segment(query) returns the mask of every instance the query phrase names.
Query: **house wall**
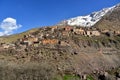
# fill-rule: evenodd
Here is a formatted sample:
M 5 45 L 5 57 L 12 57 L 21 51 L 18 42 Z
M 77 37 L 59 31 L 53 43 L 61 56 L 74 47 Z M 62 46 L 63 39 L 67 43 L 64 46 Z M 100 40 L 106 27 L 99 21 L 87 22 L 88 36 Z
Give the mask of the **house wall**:
M 105 33 L 109 32 L 109 30 L 103 30 L 100 32 Z
M 35 42 L 39 41 L 38 40 L 38 38 L 28 38 L 28 41 Z
M 63 46 L 67 46 L 68 44 L 68 43 L 64 41 L 60 41 L 60 45 Z
M 58 40 L 56 39 L 46 39 L 42 40 L 42 43 L 45 44 L 57 44 L 58 42 Z
M 100 32 L 98 31 L 92 31 L 92 35 L 95 36 L 100 36 Z
M 10 46 L 6 44 L 2 45 L 4 49 L 8 49 Z
M 74 28 L 73 27 L 67 26 L 63 29 L 65 29 L 65 31 L 70 31 Z
M 64 36 L 69 36 L 69 33 L 65 31 L 63 31 L 62 34 Z
M 56 28 L 57 30 L 58 27 L 57 26 L 53 26 L 52 28 L 51 26 L 51 31 L 54 32 Z
M 100 32 L 98 31 L 87 31 L 86 35 L 87 33 L 87 36 L 100 36 Z
M 84 35 L 85 33 L 86 32 L 82 29 L 73 29 L 73 31 L 74 33 Z
M 87 31 L 86 34 L 88 36 L 92 36 L 92 35 L 91 31 Z
M 115 31 L 115 34 L 120 34 L 120 31 Z

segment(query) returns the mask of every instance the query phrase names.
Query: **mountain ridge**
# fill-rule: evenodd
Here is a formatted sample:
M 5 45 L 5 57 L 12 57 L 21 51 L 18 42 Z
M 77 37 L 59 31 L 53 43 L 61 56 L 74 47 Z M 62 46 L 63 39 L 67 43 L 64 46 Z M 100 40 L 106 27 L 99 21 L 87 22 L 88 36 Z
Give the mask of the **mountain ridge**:
M 84 16 L 80 16 L 68 19 L 69 20 L 65 20 L 59 23 L 58 25 L 64 25 L 77 26 L 86 27 L 90 27 L 94 25 L 99 21 L 101 20 L 104 15 L 105 17 L 105 15 L 113 10 L 119 6 L 120 6 L 120 3 L 116 5 L 111 7 L 105 8 L 103 8 L 103 9 L 99 11 L 93 12 L 91 14 Z

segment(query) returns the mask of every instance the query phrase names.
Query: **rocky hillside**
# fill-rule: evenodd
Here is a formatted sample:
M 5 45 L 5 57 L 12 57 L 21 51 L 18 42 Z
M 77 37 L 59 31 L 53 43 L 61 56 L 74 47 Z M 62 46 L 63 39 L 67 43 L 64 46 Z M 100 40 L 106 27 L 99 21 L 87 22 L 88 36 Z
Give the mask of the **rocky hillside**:
M 104 29 L 115 31 L 120 31 L 120 14 L 119 16 L 120 12 L 120 5 L 117 5 L 112 12 L 108 12 L 110 13 L 106 15 L 94 26 L 98 27 L 98 28 L 103 30 Z
M 3 37 L 0 38 L 0 80 L 119 80 L 120 78 L 120 22 L 119 24 L 120 18 L 120 5 L 116 5 L 114 9 L 104 16 L 103 17 L 99 22 L 92 27 L 68 26 L 70 25 L 68 25 L 50 26 L 31 30 L 20 34 Z
M 120 65 L 120 34 L 116 33 L 111 33 L 110 35 L 109 31 L 107 32 L 101 32 L 95 28 L 84 28 L 72 26 L 50 26 L 52 27 L 48 27 L 40 28 L 35 31 L 25 35 L 16 40 L 11 43 L 1 43 L 0 52 L 1 69 L 5 69 L 9 71 L 10 72 L 1 72 L 1 77 L 3 77 L 3 80 L 7 80 L 10 76 L 11 80 L 15 80 L 17 78 L 17 80 L 21 80 L 20 78 L 24 79 L 27 78 L 27 80 L 32 80 L 36 77 L 36 80 L 41 80 L 43 77 L 43 80 L 49 80 L 55 78 L 55 80 L 61 78 L 61 80 L 66 80 L 65 77 L 71 77 L 79 79 L 80 77 L 81 79 L 88 78 L 93 78 L 97 80 L 98 78 L 101 80 L 100 76 L 104 75 L 105 72 L 114 69 L 118 68 Z M 108 75 L 104 77 L 106 77 L 111 79 L 114 80 L 115 74 L 111 77 L 108 76 Z M 6 77 L 2 74 L 6 74 L 7 77 Z M 32 74 L 36 72 L 36 75 Z M 31 76 L 29 74 L 32 72 Z M 13 75 L 8 75 L 8 74 L 12 74 Z M 16 77 L 19 75 L 20 77 Z M 40 75 L 37 77 L 35 76 Z M 89 75 L 93 74 L 92 75 L 92 76 Z

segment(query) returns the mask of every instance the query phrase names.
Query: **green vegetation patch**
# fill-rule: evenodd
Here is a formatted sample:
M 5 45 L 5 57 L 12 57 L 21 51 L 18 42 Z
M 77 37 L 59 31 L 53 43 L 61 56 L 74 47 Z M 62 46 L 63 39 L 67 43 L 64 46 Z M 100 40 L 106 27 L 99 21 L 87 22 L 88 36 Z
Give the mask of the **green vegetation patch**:
M 63 78 L 63 80 L 79 80 L 81 79 L 77 76 L 71 75 L 65 75 Z
M 94 80 L 93 76 L 92 75 L 88 75 L 86 80 Z

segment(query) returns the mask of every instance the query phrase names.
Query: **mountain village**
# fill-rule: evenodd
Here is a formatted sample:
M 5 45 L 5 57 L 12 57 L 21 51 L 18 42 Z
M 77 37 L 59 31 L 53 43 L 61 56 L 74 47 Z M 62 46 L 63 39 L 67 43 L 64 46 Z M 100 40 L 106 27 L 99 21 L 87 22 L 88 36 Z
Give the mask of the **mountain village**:
M 24 35 L 24 37 L 20 39 L 19 38 L 16 42 L 10 43 L 1 43 L 0 48 L 0 50 L 5 49 L 11 48 L 16 49 L 18 46 L 22 48 L 23 49 L 28 48 L 26 47 L 31 46 L 38 47 L 40 45 L 53 45 L 58 44 L 62 46 L 66 46 L 69 45 L 69 41 L 59 39 L 62 37 L 65 37 L 70 38 L 68 37 L 72 35 L 73 36 L 75 35 L 87 37 L 95 37 L 93 36 L 97 37 L 102 36 L 100 35 L 104 34 L 110 37 L 111 36 L 116 35 L 120 35 L 120 31 L 116 31 L 104 30 L 101 31 L 94 27 L 81 27 L 65 26 L 51 26 L 53 27 L 49 27 L 39 28 L 39 30 L 37 32 L 31 33 L 27 35 Z
M 0 57 L 1 63 L 0 61 L 1 66 L 0 71 L 0 77 L 3 77 L 2 80 L 42 80 L 95 80 L 120 80 L 120 14 L 120 4 L 117 5 L 109 8 L 106 8 L 102 10 L 97 12 L 93 12 L 92 14 L 85 16 L 80 16 L 64 21 L 62 22 L 64 23 L 57 24 L 53 26 L 46 26 L 38 28 L 33 29 L 22 33 L 13 35 L 5 36 L 0 37 Z M 69 79 L 65 78 L 67 77 L 72 77 Z

